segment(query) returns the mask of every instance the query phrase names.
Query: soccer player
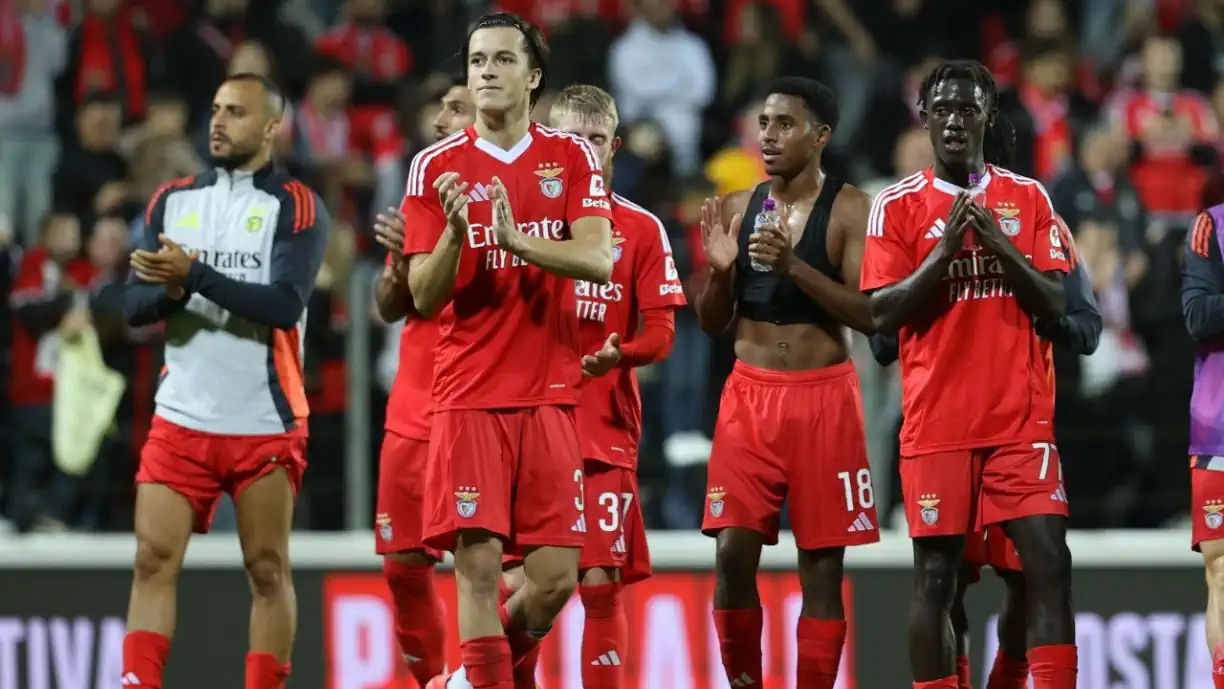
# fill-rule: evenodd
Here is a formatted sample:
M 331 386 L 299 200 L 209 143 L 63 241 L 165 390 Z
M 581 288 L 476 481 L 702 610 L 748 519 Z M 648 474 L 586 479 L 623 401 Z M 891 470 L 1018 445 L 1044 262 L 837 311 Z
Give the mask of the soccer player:
M 1049 198 L 1041 184 L 992 164 L 1011 142 L 999 130 L 996 87 L 990 73 L 978 63 L 957 61 L 938 65 L 922 83 L 918 104 L 934 148 L 936 164 L 881 191 L 872 203 L 861 287 L 870 296 L 874 325 L 882 332 L 898 332 L 903 380 L 903 419 L 900 475 L 915 559 L 915 593 L 909 617 L 910 658 L 915 688 L 950 689 L 958 685 L 951 615 L 966 536 L 1001 523 L 1023 561 L 1027 604 L 1027 659 L 1037 689 L 1072 689 L 1076 683 L 1077 659 L 1070 594 L 1071 556 L 1066 544 L 1067 502 L 1054 435 L 1054 393 L 1050 343 L 1037 336 L 1041 329 L 1063 317 L 1066 299 L 1063 278 L 1070 266 Z
M 969 625 L 963 599 L 968 586 L 979 581 L 982 567 L 989 565 L 1005 584 L 1005 594 L 998 621 L 998 651 L 985 689 L 1020 689 L 1027 686 L 1028 676 L 1025 605 L 1026 597 L 1022 567 L 1014 547 L 1001 526 L 993 525 L 983 532 L 967 539 L 956 597 L 950 614 L 957 643 L 957 670 L 960 689 L 971 689 L 968 644 Z M 1077 354 L 1090 355 L 1096 351 L 1102 327 L 1101 316 L 1096 304 L 1087 270 L 1079 260 L 1070 231 L 1061 217 L 1055 215 L 1072 270 L 1066 278 L 1067 312 L 1055 324 L 1043 325 L 1040 336 Z M 897 336 L 889 334 L 877 334 L 871 337 L 871 348 L 875 359 L 883 366 L 892 365 L 898 358 Z
M 426 546 L 455 553 L 462 667 L 451 679 L 435 678 L 433 686 L 511 689 L 513 664 L 544 635 L 576 586 L 579 555 L 586 538 L 582 461 L 574 414 L 582 373 L 574 279 L 606 284 L 613 271 L 610 210 L 597 153 L 584 139 L 530 122 L 528 112 L 545 85 L 546 47 L 540 30 L 513 15 L 499 12 L 478 19 L 470 32 L 463 58 L 477 113 L 475 125 L 420 152 L 412 163 L 404 205 L 409 285 L 416 311 L 426 318 L 441 317 L 434 372 L 434 406 L 424 498 Z M 503 548 L 524 556 L 526 584 L 504 607 L 498 604 Z
M 628 630 L 620 594 L 623 587 L 649 577 L 651 569 L 645 530 L 639 502 L 636 468 L 641 431 L 641 401 L 634 369 L 664 359 L 671 350 L 675 331 L 674 309 L 686 304 L 665 228 L 657 216 L 616 194 L 610 197 L 614 232 L 612 241 L 613 273 L 608 285 L 577 282 L 578 313 L 584 373 L 591 378 L 584 383 L 577 414 L 584 466 L 584 503 L 588 510 L 587 536 L 580 559 L 580 593 L 585 613 L 582 649 L 582 684 L 585 689 L 620 689 L 624 685 L 623 666 Z M 611 180 L 613 157 L 621 142 L 615 134 L 620 119 L 612 96 L 596 86 L 578 85 L 564 88 L 550 109 L 549 123 L 558 130 L 580 136 L 591 144 L 599 156 L 606 184 Z M 516 567 L 506 572 L 508 592 L 521 586 L 521 570 Z
M 176 585 L 190 533 L 207 531 L 220 493 L 229 492 L 236 505 L 239 539 L 253 597 L 245 689 L 281 688 L 288 674 L 296 624 L 296 601 L 290 572 L 288 546 L 294 502 L 304 472 L 308 409 L 303 385 L 302 348 L 306 304 L 321 265 L 330 222 L 321 201 L 308 187 L 273 168 L 270 158 L 282 124 L 284 98 L 278 87 L 264 76 L 241 74 L 229 77 L 215 94 L 210 122 L 212 171 L 164 185 L 153 197 L 146 212 L 144 243 L 131 257 L 134 278 L 125 291 L 125 316 L 133 327 L 166 320 L 165 367 L 156 397 L 155 417 L 140 459 L 135 518 L 137 548 L 123 657 L 122 686 L 162 688 L 164 666 L 176 621 Z
M 376 302 L 380 316 L 390 324 L 406 318 L 401 333 L 399 364 L 387 407 L 385 435 L 381 450 L 375 528 L 376 552 L 384 557 L 383 572 L 392 596 L 396 617 L 396 634 L 402 653 L 414 678 L 422 685 L 443 671 L 445 628 L 442 605 L 434 585 L 434 567 L 442 558 L 442 552 L 424 546 L 422 531 L 424 519 L 422 501 L 430 428 L 434 352 L 438 339 L 438 322 L 416 317 L 408 284 L 408 265 L 403 256 L 404 224 L 402 212 L 394 209 L 379 215 L 375 224 L 376 239 L 388 250 L 387 263 L 376 285 Z M 444 93 L 432 125 L 438 141 L 472 125 L 474 118 L 471 96 L 464 81 L 458 81 Z
M 1224 221 L 1224 205 L 1216 205 L 1199 214 L 1188 236 L 1182 275 L 1182 303 L 1184 320 L 1188 330 L 1198 345 L 1195 364 L 1195 382 L 1190 404 L 1190 437 L 1191 499 L 1195 514 L 1192 530 L 1192 547 L 1201 553 L 1204 561 L 1208 594 L 1206 610 L 1207 641 L 1212 655 L 1212 680 L 1216 689 L 1224 689 L 1224 534 L 1221 530 L 1224 525 L 1224 431 L 1218 398 L 1224 366 L 1224 264 L 1221 257 L 1219 228 Z
M 831 689 L 835 684 L 846 632 L 842 594 L 844 548 L 878 541 L 879 536 L 857 376 L 849 356 L 845 327 L 873 333 L 869 300 L 857 289 L 870 199 L 863 192 L 821 171 L 821 155 L 840 119 L 834 94 L 812 79 L 785 76 L 772 83 L 757 125 L 764 166 L 771 179 L 753 189 L 706 201 L 701 225 L 710 277 L 697 302 L 698 316 L 704 330 L 717 335 L 735 323 L 735 367 L 723 390 L 710 461 L 703 532 L 717 539 L 714 615 L 725 672 L 732 687 L 746 687 L 761 684 L 763 618 L 756 578 L 762 547 L 777 543 L 782 506 L 787 500 L 797 547 L 803 606 L 798 625 L 798 686 Z M 775 220 L 766 212 L 772 203 L 776 208 Z

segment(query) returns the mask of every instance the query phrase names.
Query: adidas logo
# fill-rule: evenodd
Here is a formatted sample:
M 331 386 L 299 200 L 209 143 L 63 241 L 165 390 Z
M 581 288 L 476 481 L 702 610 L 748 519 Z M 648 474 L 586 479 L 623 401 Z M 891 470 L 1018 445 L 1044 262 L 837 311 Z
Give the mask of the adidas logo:
M 847 530 L 848 533 L 870 531 L 875 530 L 875 526 L 865 513 L 860 512 L 852 524 Z
M 572 532 L 583 533 L 587 533 L 587 528 L 585 520 L 585 515 L 580 515 L 577 521 L 572 525 L 571 530 Z
M 120 678 L 120 686 L 127 687 L 143 686 L 140 680 L 133 672 L 124 673 Z
M 729 682 L 732 687 L 747 687 L 756 685 L 759 683 L 746 673 L 742 673 L 737 677 L 729 678 Z
M 483 183 L 476 183 L 468 193 L 469 199 L 473 202 L 489 201 L 490 199 L 487 188 Z
M 614 553 L 622 554 L 626 552 L 626 548 L 623 533 L 617 537 L 611 548 L 611 552 Z
M 1051 493 L 1050 498 L 1052 501 L 1066 503 L 1068 502 L 1064 487 L 1061 486 Z
M 621 666 L 621 660 L 615 650 L 613 650 L 606 653 L 602 654 L 597 658 L 591 661 L 589 665 L 596 666 Z
M 938 239 L 943 236 L 946 225 L 943 219 L 937 219 L 928 231 L 924 235 L 926 239 Z

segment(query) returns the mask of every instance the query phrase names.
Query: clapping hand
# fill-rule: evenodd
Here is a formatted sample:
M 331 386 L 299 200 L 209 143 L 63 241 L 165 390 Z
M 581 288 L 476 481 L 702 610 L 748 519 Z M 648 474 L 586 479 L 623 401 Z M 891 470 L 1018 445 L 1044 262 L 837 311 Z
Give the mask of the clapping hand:
M 591 377 L 596 377 L 604 375 L 616 367 L 621 360 L 620 343 L 620 337 L 617 333 L 613 333 L 608 336 L 602 348 L 593 355 L 587 355 L 582 358 L 582 364 L 584 375 Z
M 515 221 L 510 204 L 507 190 L 498 177 L 494 177 L 489 188 L 489 195 L 493 205 L 493 223 L 498 244 L 500 248 L 511 253 L 516 253 L 520 244 L 521 234 Z
M 720 273 L 726 272 L 733 266 L 738 255 L 738 237 L 742 222 L 742 215 L 736 212 L 728 228 L 722 222 L 722 199 L 716 197 L 704 200 L 701 211 L 701 226 L 704 252 L 708 263 L 713 270 Z
M 377 215 L 374 225 L 374 229 L 377 242 L 391 253 L 395 259 L 402 258 L 404 242 L 405 218 L 398 209 L 389 207 L 386 211 Z
M 200 254 L 198 250 L 194 250 L 189 253 L 181 246 L 163 234 L 158 237 L 163 247 L 158 251 L 137 250 L 130 255 L 130 265 L 139 279 L 145 282 L 180 288 L 186 280 L 192 264 L 198 259 Z
M 468 185 L 459 181 L 458 173 L 448 172 L 442 174 L 434 181 L 434 186 L 438 193 L 449 228 L 455 238 L 460 239 L 466 234 L 468 227 L 467 207 L 468 199 L 467 193 Z

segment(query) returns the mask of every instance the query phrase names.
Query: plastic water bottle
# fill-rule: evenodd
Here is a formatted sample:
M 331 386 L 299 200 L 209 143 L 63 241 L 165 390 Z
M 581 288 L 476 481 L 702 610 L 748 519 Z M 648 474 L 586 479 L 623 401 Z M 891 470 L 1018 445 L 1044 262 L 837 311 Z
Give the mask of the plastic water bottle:
M 763 201 L 761 212 L 757 214 L 754 220 L 754 234 L 759 234 L 762 227 L 767 226 L 778 227 L 779 221 L 779 216 L 776 209 L 776 201 L 772 198 L 768 198 Z M 752 269 L 759 272 L 771 272 L 773 268 L 754 259 L 752 259 L 750 263 Z

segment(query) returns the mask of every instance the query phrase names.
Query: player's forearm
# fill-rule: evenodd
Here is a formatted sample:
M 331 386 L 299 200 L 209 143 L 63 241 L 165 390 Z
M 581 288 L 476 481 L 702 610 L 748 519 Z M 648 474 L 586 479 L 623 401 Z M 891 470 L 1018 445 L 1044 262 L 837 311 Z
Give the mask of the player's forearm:
M 877 332 L 871 314 L 871 301 L 868 296 L 828 277 L 796 257 L 792 257 L 788 266 L 787 277 L 824 310 L 840 322 L 859 332 L 869 336 Z
M 229 278 L 210 266 L 197 261 L 193 263 L 184 288 L 198 294 L 233 314 L 253 323 L 280 329 L 290 329 L 297 325 L 305 308 L 305 304 L 293 287 L 284 283 L 266 284 L 246 283 Z
M 159 322 L 184 307 L 190 295 L 186 293 L 182 300 L 173 300 L 162 285 L 139 282 L 134 282 L 125 286 L 122 301 L 122 310 L 125 321 L 130 327 L 138 327 L 150 325 Z
M 1066 277 L 1064 285 L 1067 302 L 1067 313 L 1057 321 L 1047 326 L 1040 321 L 1036 322 L 1037 333 L 1043 337 L 1078 354 L 1087 355 L 1094 353 L 1098 345 L 1102 328 L 1102 319 L 1093 295 L 1091 285 L 1081 265 Z
M 414 309 L 425 318 L 433 318 L 452 297 L 459 266 L 462 244 L 447 230 L 441 237 L 430 254 L 418 257 L 414 256 L 409 272 L 408 281 Z
M 621 346 L 621 358 L 619 365 L 625 368 L 634 368 L 649 365 L 663 360 L 671 353 L 675 336 L 675 316 L 672 308 L 647 310 L 644 314 L 642 328 L 634 338 Z
M 894 334 L 929 304 L 932 295 L 942 279 L 946 276 L 952 258 L 934 250 L 923 262 L 914 273 L 902 280 L 874 291 L 869 295 L 872 323 L 877 333 Z
M 898 336 L 894 334 L 889 334 L 877 333 L 869 337 L 869 344 L 873 357 L 880 366 L 887 366 L 891 365 L 897 361 L 899 357 L 899 343 Z
M 1195 341 L 1205 341 L 1219 337 L 1224 334 L 1224 294 L 1211 294 L 1203 292 L 1195 293 L 1190 290 L 1183 289 L 1182 293 L 1183 311 L 1183 318 L 1188 331 Z
M 700 325 L 703 331 L 711 335 L 717 335 L 726 331 L 735 318 L 735 300 L 733 290 L 734 278 L 733 274 L 734 268 L 721 272 L 710 269 L 708 279 L 697 299 L 695 306 Z
M 387 323 L 393 323 L 406 317 L 412 305 L 412 297 L 408 282 L 403 276 L 402 267 L 396 262 L 385 267 L 375 285 L 375 302 L 380 317 Z
M 1038 270 L 1034 264 L 1009 242 L 1005 242 L 1003 250 L 996 252 L 1001 268 L 1022 308 L 1035 319 L 1054 322 L 1061 318 L 1066 312 L 1066 294 L 1062 279 Z
M 610 245 L 604 241 L 593 238 L 589 241 L 572 240 L 556 241 L 519 234 L 511 247 L 502 247 L 527 262 L 554 274 L 604 285 L 610 280 L 613 264 Z

